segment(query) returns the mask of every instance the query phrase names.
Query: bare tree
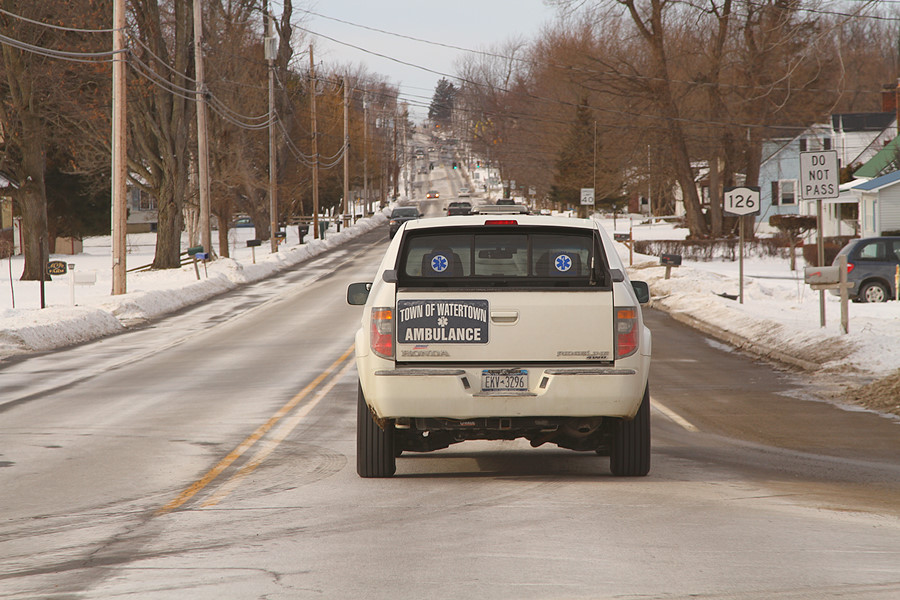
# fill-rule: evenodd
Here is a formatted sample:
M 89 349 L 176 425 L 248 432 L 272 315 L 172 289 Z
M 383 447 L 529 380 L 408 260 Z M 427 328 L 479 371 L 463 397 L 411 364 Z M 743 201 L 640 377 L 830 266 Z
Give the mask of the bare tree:
M 131 0 L 134 30 L 132 34 L 138 43 L 132 50 L 134 66 L 143 77 L 134 81 L 129 91 L 129 138 L 131 145 L 129 164 L 133 183 L 145 189 L 156 199 L 158 214 L 157 240 L 153 268 L 160 269 L 180 267 L 181 234 L 184 222 L 183 209 L 185 199 L 191 192 L 189 187 L 191 111 L 190 94 L 194 88 L 192 51 L 193 19 L 191 0 Z
M 78 28 L 94 28 L 105 20 L 96 5 L 75 0 L 60 4 L 4 0 L 0 5 L 7 13 L 0 16 L 3 33 L 18 44 L 4 43 L 0 52 L 0 126 L 3 134 L 0 143 L 0 169 L 19 186 L 11 192 L 22 216 L 25 262 L 22 280 L 39 280 L 45 276 L 41 256 L 47 256 L 50 248 L 47 211 L 47 154 L 67 155 L 70 168 L 75 166 L 71 151 L 79 144 L 71 128 L 73 107 L 94 105 L 94 92 L 90 76 L 79 77 L 99 67 L 85 63 L 75 64 L 45 55 L 44 50 L 84 53 L 109 49 L 101 35 L 74 30 Z M 66 23 L 66 29 L 47 27 L 58 23 Z

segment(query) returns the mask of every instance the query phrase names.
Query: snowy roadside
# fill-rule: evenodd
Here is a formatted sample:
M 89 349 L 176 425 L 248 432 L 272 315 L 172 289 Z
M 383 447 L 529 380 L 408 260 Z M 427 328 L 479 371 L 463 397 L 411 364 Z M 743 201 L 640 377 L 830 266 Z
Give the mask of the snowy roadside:
M 669 280 L 657 257 L 634 254 L 629 276 L 649 282 L 652 296 L 650 306 L 668 313 L 674 318 L 734 347 L 811 373 L 828 388 L 833 400 L 852 403 L 882 412 L 900 414 L 900 353 L 896 347 L 900 335 L 900 306 L 895 302 L 872 304 L 851 303 L 849 307 L 849 333 L 840 332 L 840 299 L 829 293 L 825 294 L 826 326 L 821 328 L 819 294 L 803 283 L 802 272 L 790 272 L 785 259 L 745 259 L 744 303 L 732 298 L 740 294 L 739 263 L 729 261 L 685 262 L 684 266 L 671 269 Z M 659 232 L 649 234 L 635 229 L 635 239 L 662 239 Z M 628 249 L 620 245 L 620 255 L 628 265 Z
M 19 354 L 49 350 L 87 341 L 123 330 L 130 324 L 146 321 L 197 303 L 247 283 L 258 281 L 318 255 L 372 229 L 384 226 L 387 219 L 384 213 L 378 213 L 372 217 L 364 219 L 338 233 L 331 230 L 324 239 L 313 240 L 301 245 L 294 234 L 295 244 L 270 254 L 260 249 L 255 265 L 247 248 L 233 254 L 238 258 L 220 258 L 201 268 L 202 278 L 198 280 L 192 265 L 175 270 L 128 273 L 128 293 L 120 296 L 111 296 L 109 247 L 94 258 L 87 253 L 75 257 L 53 256 L 53 259 L 68 260 L 77 263 L 79 271 L 95 270 L 98 274 L 98 282 L 90 289 L 77 289 L 78 306 L 69 305 L 67 276 L 46 284 L 49 299 L 48 308 L 42 309 L 34 298 L 37 282 L 16 282 L 19 298 L 14 309 L 7 303 L 0 311 L 0 360 Z M 152 255 L 142 255 L 142 259 L 129 256 L 129 264 L 141 265 L 141 260 L 148 262 Z M 9 286 L 9 273 L 4 273 L 5 286 Z

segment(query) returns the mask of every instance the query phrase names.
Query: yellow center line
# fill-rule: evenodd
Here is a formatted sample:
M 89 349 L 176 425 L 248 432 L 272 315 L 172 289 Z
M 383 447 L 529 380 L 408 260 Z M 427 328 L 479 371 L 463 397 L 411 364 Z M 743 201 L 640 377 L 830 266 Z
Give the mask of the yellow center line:
M 252 459 L 222 485 L 216 493 L 203 503 L 200 507 L 208 507 L 216 505 L 227 496 L 275 450 L 312 410 L 331 390 L 334 386 L 354 364 L 349 361 L 308 403 L 294 413 L 290 419 L 286 420 L 272 436 L 259 444 L 260 448 Z
M 337 359 L 282 407 L 265 423 L 258 428 L 240 444 L 202 477 L 196 481 L 175 498 L 156 512 L 157 516 L 165 514 L 181 506 L 202 490 L 265 435 L 280 420 L 289 412 L 352 354 L 354 346 L 352 345 Z

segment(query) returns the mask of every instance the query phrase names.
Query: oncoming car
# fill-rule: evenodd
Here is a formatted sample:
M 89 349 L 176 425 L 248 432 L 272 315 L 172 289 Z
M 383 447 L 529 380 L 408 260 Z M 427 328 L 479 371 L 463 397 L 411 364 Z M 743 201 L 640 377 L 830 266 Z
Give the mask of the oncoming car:
M 426 198 L 431 199 L 435 199 L 440 197 L 439 191 L 435 190 L 428 190 L 426 194 Z
M 357 425 L 357 471 L 361 477 L 389 477 L 396 472 L 396 458 L 404 452 L 429 452 L 468 440 L 508 440 L 526 437 L 534 447 L 550 442 L 564 448 L 610 456 L 611 473 L 618 476 L 646 476 L 650 467 L 650 415 L 648 379 L 652 336 L 643 323 L 640 304 L 650 299 L 647 283 L 630 281 L 609 237 L 594 221 L 524 215 L 474 215 L 445 219 L 424 219 L 408 223 L 390 244 L 372 282 L 351 284 L 347 302 L 364 306 L 355 346 L 359 383 Z
M 408 221 L 417 219 L 422 216 L 417 207 L 397 207 L 392 210 L 389 220 L 389 234 L 390 238 L 393 238 L 401 226 Z

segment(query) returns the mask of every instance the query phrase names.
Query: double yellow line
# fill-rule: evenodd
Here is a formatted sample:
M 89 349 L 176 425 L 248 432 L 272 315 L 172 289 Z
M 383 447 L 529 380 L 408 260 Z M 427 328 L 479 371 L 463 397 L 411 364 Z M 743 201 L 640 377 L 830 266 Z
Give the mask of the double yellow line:
M 267 434 L 273 427 L 287 415 L 345 361 L 351 356 L 354 350 L 352 346 L 306 386 L 264 423 L 202 477 L 196 481 L 170 502 L 156 511 L 157 516 L 166 514 L 180 507 L 204 489 Z M 271 437 L 260 444 L 257 453 L 236 473 L 220 486 L 216 492 L 200 506 L 214 506 L 235 489 L 245 477 L 254 471 L 278 446 L 328 393 L 341 378 L 354 364 L 350 361 L 306 404 L 281 426 Z

